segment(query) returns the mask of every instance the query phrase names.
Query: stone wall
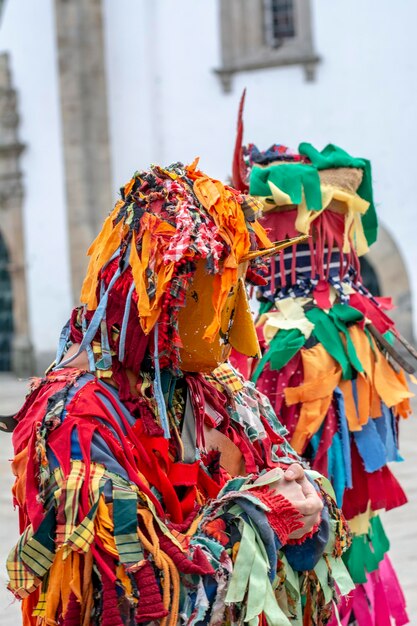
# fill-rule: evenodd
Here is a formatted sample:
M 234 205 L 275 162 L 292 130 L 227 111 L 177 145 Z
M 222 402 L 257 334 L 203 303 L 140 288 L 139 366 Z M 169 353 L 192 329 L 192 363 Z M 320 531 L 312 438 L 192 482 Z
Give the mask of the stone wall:
M 55 0 L 56 41 L 57 45 L 63 148 L 64 155 L 67 209 L 73 302 L 78 303 L 80 289 L 87 265 L 86 251 L 100 229 L 104 218 L 112 208 L 112 189 L 107 108 L 106 74 L 104 62 L 102 12 L 101 0 Z
M 12 348 L 12 368 L 18 375 L 25 376 L 31 374 L 33 370 L 33 352 L 29 334 L 26 277 L 26 263 L 22 215 L 23 189 L 22 176 L 20 168 L 20 157 L 25 147 L 19 140 L 18 132 L 19 120 L 17 105 L 17 95 L 12 85 L 8 54 L 0 54 L 0 225 L 2 234 L 9 253 L 10 262 L 9 269 L 12 285 L 13 309 L 13 320 L 14 330 Z

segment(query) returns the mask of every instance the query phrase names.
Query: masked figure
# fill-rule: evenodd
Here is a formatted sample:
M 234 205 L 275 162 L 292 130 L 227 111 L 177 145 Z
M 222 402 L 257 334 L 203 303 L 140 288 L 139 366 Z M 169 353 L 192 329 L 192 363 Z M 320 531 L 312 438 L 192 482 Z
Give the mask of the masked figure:
M 15 418 L 14 443 L 15 501 L 19 508 L 22 536 L 8 558 L 9 587 L 22 601 L 25 626 L 41 624 L 120 626 L 148 625 L 235 625 L 326 624 L 335 611 L 338 597 L 353 587 L 340 555 L 350 543 L 347 528 L 336 506 L 330 483 L 318 474 L 304 470 L 268 400 L 226 362 L 231 346 L 253 358 L 260 351 L 247 302 L 243 278 L 248 270 L 257 276 L 265 254 L 277 251 L 257 220 L 257 203 L 190 166 L 176 164 L 164 169 L 156 166 L 136 174 L 121 190 L 121 197 L 89 250 L 90 262 L 81 295 L 82 306 L 76 308 L 61 335 L 55 364 L 45 378 L 34 380 L 26 402 Z
M 314 468 L 330 479 L 353 534 L 352 545 L 343 558 L 357 587 L 342 606 L 341 615 L 344 624 L 356 619 L 359 624 L 389 625 L 393 616 L 397 625 L 407 623 L 404 598 L 387 555 L 389 544 L 378 515 L 381 509 L 389 510 L 406 502 L 405 494 L 388 467 L 388 462 L 401 460 L 398 450 L 398 421 L 410 413 L 409 399 L 411 395 L 406 382 L 405 371 L 412 373 L 413 369 L 396 350 L 395 343 L 407 345 L 386 313 L 390 306 L 389 299 L 374 297 L 362 283 L 359 258 L 377 238 L 377 221 L 373 202 L 370 162 L 354 157 L 332 144 L 320 152 L 304 142 L 296 155 L 280 144 L 261 153 L 253 144 L 241 149 L 242 123 L 240 119 L 234 164 L 234 184 L 263 205 L 262 223 L 271 238 L 284 239 L 303 234 L 309 238 L 269 258 L 265 282 L 256 279 L 260 306 L 257 329 L 263 352 L 262 359 L 252 363 L 252 379 L 259 391 L 267 395 L 276 413 L 289 432 L 290 443 Z

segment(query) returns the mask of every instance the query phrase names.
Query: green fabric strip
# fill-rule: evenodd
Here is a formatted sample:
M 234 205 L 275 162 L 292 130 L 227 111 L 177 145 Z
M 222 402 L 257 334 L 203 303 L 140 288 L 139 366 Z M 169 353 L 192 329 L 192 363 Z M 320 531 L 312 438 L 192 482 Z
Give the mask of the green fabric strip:
M 326 563 L 324 559 L 321 558 L 318 562 L 314 568 L 316 574 L 320 584 L 322 591 L 324 595 L 324 599 L 326 604 L 330 602 L 333 596 L 333 591 L 329 584 L 329 570 Z
M 363 319 L 363 315 L 355 308 L 337 303 L 332 307 L 328 313 L 318 307 L 305 311 L 306 318 L 314 324 L 313 336 L 323 345 L 326 350 L 341 366 L 343 379 L 352 379 L 352 366 L 359 372 L 363 372 L 363 368 L 357 356 L 355 348 L 348 331 L 348 324 L 357 323 Z M 341 338 L 340 333 L 343 333 L 346 341 L 346 348 Z
M 329 311 L 329 315 L 334 322 L 336 327 L 345 335 L 348 358 L 353 367 L 359 372 L 364 372 L 362 365 L 359 360 L 353 343 L 347 328 L 349 324 L 355 324 L 363 320 L 363 314 L 356 309 L 345 304 L 336 303 Z
M 270 583 L 268 576 L 268 569 L 267 562 L 263 557 L 258 546 L 255 553 L 249 580 L 249 588 L 247 596 L 246 611 L 246 620 L 249 621 L 253 619 L 260 614 L 263 610 L 265 599 Z
M 336 582 L 339 589 L 342 595 L 346 595 L 356 587 L 342 559 L 338 558 L 328 555 L 328 560 L 331 570 L 331 574 Z
M 265 300 L 260 302 L 259 310 L 258 312 L 259 316 L 264 314 L 268 312 L 273 308 L 274 304 L 275 303 L 268 300 Z
M 283 553 L 279 556 L 284 564 L 284 569 L 286 577 L 285 584 L 287 593 L 292 599 L 294 603 L 295 614 L 290 623 L 302 626 L 302 608 L 300 588 L 300 582 L 299 575 L 289 564 L 284 554 Z
M 367 580 L 366 571 L 368 567 L 372 571 L 376 569 L 378 565 L 377 561 L 371 562 L 372 556 L 368 542 L 365 536 L 362 535 L 353 537 L 351 546 L 342 558 L 353 580 L 357 584 L 362 583 L 366 583 Z
M 389 551 L 390 547 L 390 543 L 388 538 L 383 527 L 381 519 L 379 515 L 372 518 L 370 522 L 371 527 L 370 536 L 372 543 L 373 549 L 380 561 L 384 558 L 385 553 Z
M 256 167 L 252 168 L 250 176 L 250 195 L 267 197 L 272 195 L 270 182 L 283 192 L 289 196 L 293 204 L 300 204 L 304 195 L 308 210 L 317 211 L 322 209 L 322 199 L 320 185 L 320 180 L 317 169 L 309 165 L 294 163 L 289 164 L 272 165 L 264 168 Z
M 256 383 L 267 363 L 269 363 L 271 370 L 279 370 L 288 363 L 291 359 L 304 345 L 306 340 L 304 335 L 297 329 L 292 329 L 288 330 L 279 330 L 271 341 L 267 350 L 258 364 L 251 380 Z
M 306 318 L 314 324 L 313 336 L 323 345 L 326 350 L 341 366 L 343 379 L 352 379 L 352 369 L 344 346 L 336 325 L 326 312 L 316 307 L 305 311 Z
M 273 592 L 271 585 L 268 585 L 264 605 L 264 612 L 267 620 L 268 626 L 301 626 L 301 623 L 298 624 L 293 620 L 290 621 L 281 608 L 278 603 Z
M 366 572 L 371 572 L 377 570 L 380 562 L 383 560 L 385 554 L 389 549 L 389 543 L 384 530 L 379 516 L 376 516 L 370 520 L 370 527 L 369 534 L 364 535 L 353 536 L 352 544 L 348 551 L 343 555 L 343 559 L 355 583 L 365 583 L 367 579 Z
M 394 346 L 395 342 L 395 335 L 390 331 L 386 331 L 383 335 L 383 336 L 388 342 L 391 346 Z
M 243 529 L 239 548 L 225 600 L 226 603 L 231 603 L 240 602 L 244 599 L 248 585 L 250 575 L 256 552 L 255 538 L 255 534 L 249 523 L 243 523 Z

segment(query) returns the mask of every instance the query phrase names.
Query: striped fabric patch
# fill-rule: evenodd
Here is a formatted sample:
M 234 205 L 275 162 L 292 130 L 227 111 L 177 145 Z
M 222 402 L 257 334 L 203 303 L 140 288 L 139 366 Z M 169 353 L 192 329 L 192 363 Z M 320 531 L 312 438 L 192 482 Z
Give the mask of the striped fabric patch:
M 73 535 L 77 525 L 77 516 L 79 509 L 79 503 L 80 491 L 85 478 L 85 467 L 83 462 L 79 460 L 73 460 L 71 466 L 71 470 L 69 475 L 62 488 L 57 506 L 57 520 L 56 543 L 58 548 L 67 542 L 69 538 Z
M 99 499 L 103 491 L 107 479 L 104 477 L 105 469 L 102 465 L 90 465 L 89 500 L 92 505 L 90 510 L 84 518 L 75 528 L 64 544 L 66 548 L 64 558 L 70 549 L 79 552 L 87 553 L 94 539 L 94 520 L 98 507 Z
M 137 493 L 128 486 L 113 483 L 113 507 L 114 537 L 120 560 L 123 564 L 132 564 L 141 561 L 144 557 L 143 548 L 138 540 L 137 527 L 137 508 L 138 504 Z
M 244 386 L 242 381 L 232 368 L 229 363 L 223 363 L 216 368 L 212 373 L 205 376 L 209 381 L 214 384 L 216 388 L 220 391 L 224 391 L 225 386 L 230 392 L 236 392 L 241 390 Z
M 32 572 L 27 569 L 22 563 L 21 554 L 23 549 L 26 544 L 33 536 L 32 526 L 30 526 L 25 529 L 18 542 L 8 556 L 6 565 L 9 578 L 9 583 L 8 588 L 21 598 L 27 597 L 40 583 L 41 581 L 34 576 Z
M 46 607 L 47 589 L 47 585 L 43 585 L 44 588 L 45 586 L 45 590 L 42 589 L 41 593 L 40 593 L 38 602 L 32 614 L 34 616 L 40 617 L 44 617 L 46 613 Z
M 35 534 L 27 540 L 21 551 L 20 556 L 22 562 L 26 567 L 30 571 L 38 578 L 42 578 L 49 569 L 54 559 L 55 553 L 55 545 L 54 541 L 55 527 L 55 509 L 51 508 L 46 515 Z

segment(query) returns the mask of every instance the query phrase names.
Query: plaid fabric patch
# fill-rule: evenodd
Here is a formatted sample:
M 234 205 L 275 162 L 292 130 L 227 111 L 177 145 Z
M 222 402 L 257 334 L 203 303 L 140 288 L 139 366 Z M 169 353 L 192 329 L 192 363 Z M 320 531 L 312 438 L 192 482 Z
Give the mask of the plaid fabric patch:
M 137 514 L 138 498 L 137 493 L 128 486 L 113 484 L 113 507 L 114 537 L 120 561 L 126 565 L 136 563 L 144 559 L 144 555 L 141 544 L 138 540 L 137 527 Z
M 263 203 L 253 197 L 248 195 L 243 195 L 243 200 L 241 206 L 245 216 L 246 221 L 253 222 L 256 218 L 258 214 L 262 211 L 263 207 Z
M 46 574 L 53 562 L 55 553 L 54 533 L 55 527 L 55 509 L 51 508 L 42 522 L 37 531 L 22 547 L 20 554 L 21 561 L 25 565 L 26 569 L 31 571 L 37 578 L 42 578 Z
M 99 499 L 103 491 L 106 480 L 104 477 L 105 471 L 104 467 L 99 465 L 93 464 L 90 470 L 89 500 L 92 505 L 90 510 L 84 518 L 76 527 L 65 543 L 66 549 L 63 557 L 71 550 L 87 553 L 94 539 L 94 519 L 97 511 Z
M 223 363 L 216 368 L 211 374 L 205 375 L 205 378 L 215 386 L 219 391 L 223 392 L 225 388 L 233 393 L 241 390 L 244 386 L 242 381 L 238 375 L 229 363 Z
M 145 557 L 137 533 L 137 510 L 139 494 L 136 488 L 119 476 L 106 471 L 103 466 L 91 463 L 89 481 L 89 501 L 91 508 L 81 521 L 78 521 L 80 494 L 85 478 L 85 466 L 81 460 L 72 461 L 70 472 L 66 480 L 61 468 L 57 468 L 51 478 L 48 492 L 54 492 L 55 497 L 50 499 L 51 506 L 35 534 L 31 526 L 25 529 L 14 549 L 10 552 L 7 562 L 9 578 L 9 589 L 20 598 L 26 597 L 44 580 L 46 590 L 48 573 L 54 561 L 57 549 L 64 547 L 63 559 L 71 552 L 88 553 L 95 536 L 95 522 L 99 501 L 108 482 L 112 483 L 114 537 L 120 561 L 125 564 L 137 563 Z M 42 593 L 34 614 L 40 616 L 44 614 L 45 597 Z
M 64 558 L 72 550 L 78 552 L 82 552 L 87 553 L 94 539 L 94 519 L 98 506 L 98 501 L 91 509 L 89 513 L 75 529 L 73 533 L 68 538 L 65 547 Z
M 38 602 L 32 614 L 33 616 L 40 617 L 44 617 L 46 613 L 47 588 L 47 585 L 44 584 L 40 593 Z
M 6 563 L 9 579 L 8 588 L 18 597 L 23 598 L 28 596 L 41 582 L 33 573 L 24 566 L 21 557 L 21 553 L 23 548 L 30 539 L 33 538 L 33 531 L 31 526 L 28 526 L 19 539 L 19 541 L 9 554 Z
M 32 525 L 28 526 L 22 534 L 16 546 L 10 553 L 7 560 L 7 569 L 9 577 L 9 583 L 8 588 L 14 593 L 21 598 L 25 597 L 31 593 L 41 582 L 41 578 L 43 578 L 51 566 L 55 556 L 54 534 L 55 528 L 55 509 L 52 507 L 45 517 L 40 526 L 34 535 Z
M 73 534 L 77 525 L 77 518 L 79 507 L 79 502 L 80 490 L 83 484 L 85 477 L 85 467 L 83 462 L 79 460 L 74 460 L 71 465 L 71 471 L 61 490 L 58 495 L 57 502 L 57 519 L 56 542 L 58 548 L 66 543 Z

